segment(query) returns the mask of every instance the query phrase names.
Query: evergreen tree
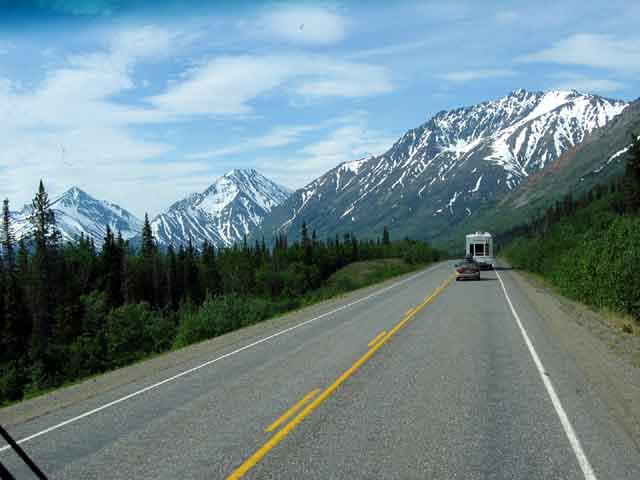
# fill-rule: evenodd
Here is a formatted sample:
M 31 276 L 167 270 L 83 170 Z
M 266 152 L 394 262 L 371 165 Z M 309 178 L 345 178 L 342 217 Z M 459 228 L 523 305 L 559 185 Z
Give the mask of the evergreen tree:
M 185 292 L 188 299 L 195 305 L 200 305 L 201 299 L 199 284 L 199 277 L 197 265 L 197 253 L 190 239 L 185 253 L 184 262 L 184 278 Z
M 167 251 L 167 304 L 172 311 L 177 311 L 179 304 L 179 296 L 177 288 L 177 279 L 178 275 L 177 268 L 177 261 L 175 251 L 172 244 L 170 244 Z
M 640 137 L 637 137 L 632 144 L 630 151 L 630 156 L 626 164 L 625 173 L 623 182 L 624 200 L 624 205 L 626 210 L 633 213 L 640 212 Z
M 183 244 L 180 244 L 177 255 L 177 267 L 176 288 L 176 292 L 178 303 L 184 301 L 186 297 L 185 281 L 185 274 L 186 252 Z
M 5 199 L 3 202 L 2 221 L 1 239 L 2 253 L 5 268 L 9 270 L 13 268 L 15 259 L 14 253 L 15 247 L 15 237 L 14 237 L 11 225 L 11 217 L 9 207 L 9 200 Z
M 24 308 L 24 300 L 20 286 L 17 268 L 15 264 L 15 240 L 13 235 L 9 210 L 9 202 L 5 199 L 3 205 L 1 240 L 3 255 L 3 261 L 0 265 L 0 333 L 0 345 L 2 349 L 0 356 L 0 361 L 16 360 L 25 348 L 29 329 L 26 325 L 27 317 Z
M 201 261 L 202 265 L 202 273 L 203 281 L 202 283 L 205 296 L 213 296 L 218 295 L 221 291 L 221 281 L 216 258 L 215 249 L 209 242 L 205 242 L 203 246 Z
M 150 224 L 148 215 L 146 212 L 145 215 L 142 233 L 142 244 L 141 249 L 143 257 L 149 259 L 153 255 L 155 248 L 155 241 L 153 235 L 152 229 Z
M 390 237 L 389 230 L 387 226 L 384 226 L 383 231 L 382 244 L 385 245 L 390 245 Z
M 55 279 L 55 272 L 60 235 L 55 224 L 55 216 L 49 198 L 42 181 L 40 181 L 37 193 L 32 203 L 33 212 L 30 218 L 32 226 L 31 235 L 34 241 L 35 249 L 32 265 L 32 290 L 29 295 L 33 320 L 33 327 L 31 343 L 32 356 L 36 363 L 40 362 L 36 376 L 40 377 L 43 373 L 40 369 L 44 369 L 48 366 L 43 364 L 51 332 L 52 318 L 55 307 L 53 300 L 56 296 L 56 289 L 61 286 Z M 42 379 L 38 378 L 36 382 Z
M 122 256 L 123 254 L 111 230 L 109 225 L 107 225 L 104 241 L 101 253 L 102 270 L 104 277 L 104 283 L 105 299 L 107 307 L 111 309 L 121 306 L 124 302 L 123 293 L 123 280 L 122 276 L 123 272 Z

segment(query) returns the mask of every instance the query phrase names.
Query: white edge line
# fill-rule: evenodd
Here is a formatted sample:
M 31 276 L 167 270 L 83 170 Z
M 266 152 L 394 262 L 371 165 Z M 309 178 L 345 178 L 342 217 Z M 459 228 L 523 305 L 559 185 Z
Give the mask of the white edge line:
M 104 410 L 175 380 L 229 357 L 277 337 L 285 334 L 318 320 L 331 315 L 381 294 L 406 283 L 418 277 L 441 267 L 441 263 L 375 292 L 348 304 L 342 306 L 303 322 L 275 333 L 201 364 L 161 381 L 122 397 L 96 408 L 19 440 L 15 443 L 22 444 L 29 441 Z M 0 452 L 10 449 L 10 445 L 6 445 L 0 448 Z
M 576 434 L 555 390 L 551 381 L 545 373 L 544 367 L 513 305 L 500 275 L 496 270 L 496 273 L 511 311 L 516 321 L 546 389 L 574 452 L 580 467 L 586 480 L 597 480 L 597 478 Z

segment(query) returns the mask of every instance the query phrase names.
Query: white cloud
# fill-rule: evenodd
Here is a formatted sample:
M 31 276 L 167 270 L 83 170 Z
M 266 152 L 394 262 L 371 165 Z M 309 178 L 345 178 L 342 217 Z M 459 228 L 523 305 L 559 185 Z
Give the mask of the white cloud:
M 136 88 L 133 72 L 138 61 L 156 58 L 172 36 L 153 26 L 138 30 L 120 31 L 118 39 L 111 37 L 106 49 L 86 54 L 68 56 L 44 73 L 43 81 L 33 86 L 24 87 L 7 79 L 0 78 L 0 163 L 0 195 L 9 197 L 16 207 L 30 199 L 38 180 L 43 177 L 54 195 L 76 183 L 94 194 L 136 209 L 142 205 L 152 210 L 166 206 L 168 190 L 158 192 L 149 198 L 139 198 L 139 186 L 145 177 L 164 176 L 173 171 L 183 174 L 205 171 L 209 166 L 196 162 L 179 162 L 153 163 L 153 159 L 168 153 L 173 147 L 162 142 L 143 138 L 130 131 L 129 126 L 166 122 L 171 119 L 169 113 L 148 107 L 133 106 L 113 98 Z
M 117 54 L 125 56 L 128 60 L 153 59 L 162 58 L 168 56 L 178 48 L 184 46 L 192 41 L 193 37 L 177 30 L 171 30 L 153 25 L 146 25 L 141 27 L 133 28 L 117 29 L 109 33 L 108 41 L 113 52 Z
M 191 69 L 185 76 L 185 80 L 172 86 L 164 93 L 150 97 L 149 101 L 159 109 L 176 114 L 245 115 L 254 112 L 249 102 L 277 87 L 291 88 L 292 92 L 305 96 L 361 97 L 388 92 L 393 89 L 390 71 L 384 67 L 335 59 L 325 56 L 313 56 L 298 54 L 282 54 L 262 56 L 250 55 L 217 57 L 212 59 L 204 65 Z
M 296 188 L 311 181 L 343 162 L 383 153 L 391 147 L 395 139 L 367 127 L 365 114 L 357 113 L 337 120 L 337 125 L 321 139 L 306 145 L 290 158 L 285 159 L 272 157 L 257 159 L 257 167 L 277 181 L 292 188 Z
M 310 46 L 324 46 L 336 44 L 343 40 L 346 35 L 350 23 L 346 18 L 334 11 L 326 8 L 311 6 L 284 5 L 263 13 L 256 20 L 241 24 L 245 32 L 252 36 L 267 37 L 289 43 Z
M 171 87 L 164 93 L 149 98 L 150 102 L 161 109 L 176 113 L 184 114 L 241 115 L 253 112 L 247 102 L 283 83 L 294 67 L 288 67 L 280 61 L 273 61 L 268 57 L 240 56 L 225 56 L 211 60 L 205 66 L 195 67 L 185 74 L 185 80 Z
M 434 39 L 423 39 L 414 41 L 389 45 L 354 52 L 348 56 L 349 58 L 358 59 L 382 56 L 388 56 L 405 54 L 417 50 L 421 50 L 434 44 Z
M 0 55 L 4 55 L 9 53 L 11 50 L 15 48 L 15 44 L 8 42 L 0 42 Z
M 609 79 L 604 79 L 592 78 L 584 75 L 566 72 L 553 75 L 557 83 L 555 83 L 553 88 L 565 90 L 573 89 L 578 91 L 592 93 L 608 93 L 617 91 L 625 88 L 625 85 L 617 81 Z
M 464 83 L 472 81 L 494 78 L 515 76 L 517 73 L 510 69 L 477 69 L 473 70 L 468 70 L 449 72 L 439 76 L 447 81 L 455 83 Z
M 278 126 L 273 128 L 263 136 L 249 138 L 242 140 L 236 144 L 204 152 L 195 153 L 188 156 L 191 159 L 204 159 L 232 155 L 253 150 L 273 148 L 286 146 L 298 141 L 303 134 L 309 132 L 320 129 L 321 125 L 300 125 L 298 126 Z
M 511 24 L 517 21 L 520 17 L 517 12 L 510 10 L 505 11 L 500 11 L 495 14 L 495 18 L 498 23 L 503 24 Z
M 620 38 L 612 35 L 596 34 L 576 34 L 556 43 L 552 46 L 535 53 L 521 57 L 518 61 L 525 62 L 542 62 L 577 65 L 614 70 L 625 72 L 640 72 L 640 38 Z

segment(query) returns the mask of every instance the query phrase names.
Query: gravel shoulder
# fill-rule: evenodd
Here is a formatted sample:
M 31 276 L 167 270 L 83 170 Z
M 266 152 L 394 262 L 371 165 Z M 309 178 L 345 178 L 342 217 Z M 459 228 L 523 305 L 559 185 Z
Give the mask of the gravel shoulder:
M 111 371 L 12 405 L 0 409 L 0 425 L 9 428 L 94 397 L 99 396 L 119 387 L 163 375 L 167 377 L 201 362 L 205 362 L 215 357 L 322 314 L 372 294 L 417 273 L 416 271 L 395 277 L 380 283 L 353 291 L 248 327 L 174 351 L 165 353 L 116 370 Z M 446 263 L 428 266 L 430 270 L 443 267 Z
M 525 294 L 559 344 L 574 358 L 576 363 L 605 402 L 618 422 L 630 436 L 640 452 L 640 336 L 627 333 L 613 326 L 603 315 L 584 305 L 561 296 L 537 277 L 523 272 L 506 271 Z

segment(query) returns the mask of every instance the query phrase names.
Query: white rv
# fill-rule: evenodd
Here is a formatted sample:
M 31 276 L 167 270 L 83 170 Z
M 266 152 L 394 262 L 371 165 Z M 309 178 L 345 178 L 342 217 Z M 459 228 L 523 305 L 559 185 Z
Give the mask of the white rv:
M 487 232 L 477 232 L 473 234 L 468 234 L 466 237 L 466 256 L 472 256 L 475 261 L 479 264 L 481 268 L 485 268 L 489 269 L 493 268 L 494 262 L 493 242 L 492 235 Z

